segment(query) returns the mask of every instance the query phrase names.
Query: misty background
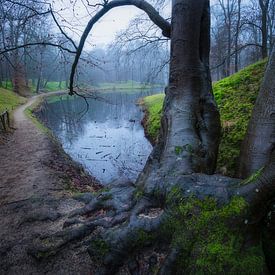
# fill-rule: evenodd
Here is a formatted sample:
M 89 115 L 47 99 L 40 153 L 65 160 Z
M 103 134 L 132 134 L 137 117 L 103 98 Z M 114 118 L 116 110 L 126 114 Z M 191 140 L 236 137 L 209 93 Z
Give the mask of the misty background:
M 67 87 L 71 67 L 75 54 L 75 48 L 78 44 L 82 33 L 87 23 L 102 7 L 100 1 L 66 0 L 59 1 L 11 0 L 2 0 L 0 6 L 0 85 L 6 88 L 12 86 L 15 91 L 20 90 L 17 86 L 36 92 L 45 88 L 49 82 L 56 82 L 60 90 Z M 122 82 L 148 84 L 155 84 L 166 85 L 169 67 L 169 40 L 161 35 L 160 31 L 148 18 L 145 14 L 133 7 L 121 7 L 112 10 L 100 20 L 90 34 L 85 46 L 77 72 L 77 85 L 84 87 L 97 87 L 104 83 L 115 83 Z M 216 0 L 211 2 L 212 25 L 211 30 L 211 65 L 212 77 L 214 81 L 221 79 L 260 59 L 265 58 L 274 44 L 275 14 L 275 0 Z M 170 18 L 171 2 L 166 0 L 151 0 L 150 2 L 166 20 Z

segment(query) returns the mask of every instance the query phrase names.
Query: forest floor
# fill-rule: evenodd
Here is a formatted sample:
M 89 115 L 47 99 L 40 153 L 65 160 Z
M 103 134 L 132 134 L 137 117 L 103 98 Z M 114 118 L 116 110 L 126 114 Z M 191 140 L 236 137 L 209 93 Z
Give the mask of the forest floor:
M 83 182 L 90 186 L 90 191 L 96 185 L 91 177 L 87 176 L 68 156 L 63 153 L 59 145 L 48 136 L 37 128 L 29 118 L 25 115 L 24 110 L 36 101 L 39 96 L 29 98 L 27 103 L 16 109 L 13 115 L 15 131 L 9 135 L 5 143 L 0 145 L 0 270 L 0 274 L 89 274 L 93 273 L 91 261 L 84 244 L 72 243 L 68 248 L 63 250 L 55 256 L 49 258 L 45 261 L 38 261 L 30 256 L 33 240 L 42 235 L 49 234 L 60 230 L 68 213 L 83 205 L 72 197 L 72 191 L 67 187 L 73 182 Z

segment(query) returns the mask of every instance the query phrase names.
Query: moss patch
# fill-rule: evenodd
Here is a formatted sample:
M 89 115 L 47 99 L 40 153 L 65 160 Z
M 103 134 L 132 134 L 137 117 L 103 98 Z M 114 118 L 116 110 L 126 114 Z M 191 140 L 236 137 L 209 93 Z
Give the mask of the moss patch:
M 264 167 L 260 168 L 260 169 L 256 171 L 246 179 L 241 182 L 240 181 L 240 185 L 247 185 L 251 183 L 256 181 L 257 177 L 258 179 L 261 174 L 262 174 Z
M 145 108 L 146 115 L 147 119 L 144 123 L 144 127 L 146 128 L 146 132 L 150 140 L 156 141 L 160 128 L 160 122 L 162 111 L 163 102 L 164 98 L 164 94 L 157 94 L 155 95 L 150 96 L 143 98 L 143 99 L 141 103 Z
M 90 255 L 91 255 L 94 261 L 99 262 L 103 259 L 110 250 L 109 245 L 102 239 L 99 238 L 97 239 L 92 240 L 91 244 L 88 250 Z
M 226 174 L 233 176 L 237 166 L 237 161 L 240 151 L 241 142 L 244 138 L 249 120 L 258 94 L 263 77 L 266 63 L 266 60 L 263 60 L 247 67 L 237 73 L 218 82 L 213 85 L 214 94 L 220 111 L 223 130 L 223 134 L 220 146 L 218 161 L 218 169 L 224 167 L 226 168 Z
M 243 220 L 247 205 L 245 201 L 242 197 L 233 197 L 229 204 L 219 207 L 214 198 L 208 198 L 201 200 L 194 198 L 182 198 L 180 190 L 175 187 L 169 195 L 167 203 L 170 205 L 170 214 L 162 227 L 162 231 L 172 244 L 180 253 L 175 270 L 183 270 L 188 274 L 262 274 L 264 266 L 264 259 L 261 244 L 244 248 L 245 230 L 246 226 Z

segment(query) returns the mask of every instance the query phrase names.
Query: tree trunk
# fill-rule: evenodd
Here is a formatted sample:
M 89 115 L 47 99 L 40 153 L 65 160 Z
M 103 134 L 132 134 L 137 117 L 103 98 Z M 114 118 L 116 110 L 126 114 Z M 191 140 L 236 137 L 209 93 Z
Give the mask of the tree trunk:
M 274 79 L 275 71 L 275 47 L 271 54 L 264 79 L 255 105 L 245 138 L 242 145 L 239 165 L 238 176 L 242 178 L 245 178 L 266 165 L 269 159 L 270 153 L 275 144 L 275 77 Z
M 166 91 L 166 96 L 163 108 L 163 115 L 161 123 L 160 137 L 147 166 L 155 165 L 158 169 L 162 171 L 163 176 L 169 172 L 172 173 L 190 174 L 196 172 L 200 172 L 210 174 L 215 171 L 218 148 L 220 136 L 220 125 L 219 116 L 212 92 L 211 79 L 209 69 L 209 53 L 210 43 L 209 39 L 210 19 L 208 1 L 191 1 L 175 0 L 173 4 L 172 17 L 171 48 L 169 85 Z M 147 167 L 144 171 L 148 173 Z M 144 182 L 144 176 L 141 181 Z M 149 171 L 151 174 L 151 167 Z
M 238 72 L 239 68 L 239 58 L 238 47 L 240 27 L 241 15 L 241 0 L 238 0 L 238 5 L 237 22 L 236 26 L 235 43 L 235 52 L 236 50 L 235 57 L 235 73 Z
M 227 47 L 227 52 L 226 69 L 226 76 L 229 76 L 231 73 L 231 49 L 232 45 L 231 44 L 232 26 L 231 10 L 230 7 L 230 0 L 227 0 L 227 8 L 226 6 L 227 12 Z
M 269 0 L 259 0 L 259 2 L 261 10 L 261 25 L 262 43 L 262 49 L 261 47 L 262 58 L 266 58 L 268 55 L 268 47 L 267 49 L 268 41 L 268 27 L 267 22 L 268 18 Z

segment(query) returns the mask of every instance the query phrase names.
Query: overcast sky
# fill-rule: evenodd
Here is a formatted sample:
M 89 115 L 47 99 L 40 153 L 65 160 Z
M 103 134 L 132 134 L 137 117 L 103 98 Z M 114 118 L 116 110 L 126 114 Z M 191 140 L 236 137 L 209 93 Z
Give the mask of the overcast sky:
M 137 15 L 142 13 L 142 11 L 135 7 L 131 6 L 126 6 L 122 7 L 118 7 L 111 10 L 106 14 L 102 18 L 99 22 L 96 23 L 88 38 L 87 42 L 86 49 L 91 49 L 91 47 L 103 47 L 110 43 L 114 40 L 116 33 L 126 29 L 131 19 L 132 19 Z M 80 1 L 78 1 L 74 11 L 73 10 L 72 5 L 69 0 L 63 0 L 59 1 L 55 1 L 54 8 L 55 10 L 59 10 L 59 14 L 68 21 L 71 25 L 76 27 L 78 35 L 74 34 L 73 33 L 70 26 L 68 24 L 66 30 L 68 34 L 73 35 L 75 40 L 79 40 L 79 35 L 86 25 L 88 21 L 91 17 L 91 15 L 88 15 L 87 11 Z M 59 23 L 67 25 L 62 21 L 61 17 L 59 17 Z

